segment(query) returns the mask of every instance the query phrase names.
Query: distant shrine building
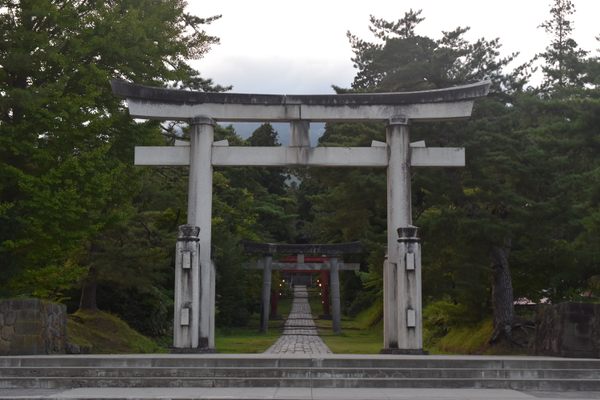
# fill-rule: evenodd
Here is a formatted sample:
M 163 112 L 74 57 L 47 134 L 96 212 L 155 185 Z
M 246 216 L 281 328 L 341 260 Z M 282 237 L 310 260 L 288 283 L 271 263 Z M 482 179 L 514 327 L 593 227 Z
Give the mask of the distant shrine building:
M 410 143 L 410 124 L 470 118 L 474 101 L 487 95 L 491 83 L 487 81 L 444 89 L 413 92 L 319 95 L 278 95 L 210 93 L 149 87 L 112 80 L 113 93 L 126 99 L 131 116 L 135 118 L 186 121 L 191 126 L 190 145 L 184 146 L 135 147 L 135 165 L 189 166 L 188 201 L 188 225 L 181 226 L 178 238 L 175 285 L 174 348 L 181 351 L 214 351 L 215 267 L 211 259 L 212 166 L 311 167 L 377 167 L 387 170 L 387 256 L 384 267 L 384 340 L 382 353 L 422 354 L 421 253 L 417 230 L 412 224 L 411 197 L 411 168 L 416 167 L 461 167 L 465 165 L 465 148 L 428 148 L 422 143 Z M 378 121 L 387 123 L 386 142 L 373 141 L 371 147 L 311 147 L 308 134 L 310 122 L 360 122 Z M 229 146 L 227 141 L 214 141 L 214 127 L 216 122 L 288 122 L 291 126 L 291 145 L 284 147 L 245 147 Z M 297 258 L 312 254 L 303 249 L 296 249 L 296 264 L 307 264 Z M 263 267 L 263 319 L 269 311 L 265 306 L 265 287 L 266 273 Z M 328 266 L 339 270 L 339 259 Z

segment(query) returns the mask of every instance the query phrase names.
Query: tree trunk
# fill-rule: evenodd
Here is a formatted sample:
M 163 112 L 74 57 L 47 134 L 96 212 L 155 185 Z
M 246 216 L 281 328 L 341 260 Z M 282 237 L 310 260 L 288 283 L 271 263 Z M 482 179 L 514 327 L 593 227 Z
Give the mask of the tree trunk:
M 88 274 L 83 283 L 82 288 L 79 310 L 88 310 L 97 311 L 97 295 L 96 297 L 97 289 L 97 269 L 93 266 L 89 268 Z
M 511 242 L 508 238 L 503 245 L 493 245 L 491 251 L 492 277 L 492 300 L 494 323 L 494 330 L 489 343 L 495 343 L 501 340 L 506 340 L 511 343 L 515 343 L 512 336 L 512 329 L 514 322 L 514 308 L 513 289 L 511 276 L 508 259 L 509 258 Z

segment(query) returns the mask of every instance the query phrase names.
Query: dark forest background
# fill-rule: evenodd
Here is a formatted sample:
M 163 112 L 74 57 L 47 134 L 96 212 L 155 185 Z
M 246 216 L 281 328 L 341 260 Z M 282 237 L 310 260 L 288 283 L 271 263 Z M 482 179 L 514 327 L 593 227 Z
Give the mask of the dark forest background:
M 184 124 L 133 121 L 122 101 L 113 96 L 108 82 L 115 77 L 142 84 L 208 91 L 229 90 L 200 75 L 188 62 L 202 57 L 219 40 L 204 29 L 220 16 L 203 18 L 187 14 L 184 1 L 0 1 L 0 292 L 0 297 L 33 296 L 66 303 L 73 312 L 79 307 L 111 311 L 148 336 L 159 337 L 168 333 L 172 313 L 174 253 L 177 226 L 186 222 L 187 169 L 183 168 L 149 168 L 133 166 L 133 146 L 171 144 L 187 132 Z M 414 170 L 412 186 L 415 224 L 422 229 L 425 315 L 441 332 L 457 325 L 494 317 L 493 340 L 508 335 L 516 320 L 512 301 L 502 302 L 503 297 L 534 302 L 600 301 L 600 49 L 581 49 L 572 37 L 574 7 L 570 0 L 554 0 L 539 28 L 546 32 L 548 43 L 533 60 L 514 68 L 515 54 L 501 55 L 501 38 L 466 40 L 467 27 L 445 27 L 437 39 L 420 35 L 419 26 L 427 12 L 409 10 L 398 19 L 369 19 L 373 41 L 348 33 L 356 74 L 350 88 L 334 88 L 338 93 L 428 90 L 492 79 L 492 94 L 477 103 L 469 121 L 415 125 L 411 127 L 412 140 L 425 140 L 428 146 L 466 146 L 467 168 Z M 343 311 L 350 316 L 381 302 L 383 261 L 386 239 L 386 176 L 382 169 L 299 169 L 232 168 L 214 170 L 213 252 L 217 270 L 217 325 L 243 325 L 259 310 L 260 277 L 242 267 L 248 260 L 240 244 L 241 240 L 333 243 L 359 240 L 365 245 L 360 274 L 342 274 Z M 384 124 L 327 124 L 318 146 L 369 146 L 372 140 L 386 141 Z M 279 146 L 278 135 L 271 125 L 263 124 L 245 141 L 230 127 L 217 127 L 214 140 L 227 139 L 231 145 Z

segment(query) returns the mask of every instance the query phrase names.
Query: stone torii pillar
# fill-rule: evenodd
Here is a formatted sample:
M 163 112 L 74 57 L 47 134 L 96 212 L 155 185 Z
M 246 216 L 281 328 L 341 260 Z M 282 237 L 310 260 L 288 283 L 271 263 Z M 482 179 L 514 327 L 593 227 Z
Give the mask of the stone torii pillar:
M 200 288 L 199 317 L 199 337 L 198 348 L 214 349 L 214 322 L 215 272 L 211 257 L 211 233 L 213 169 L 211 160 L 214 135 L 214 127 L 215 123 L 210 117 L 195 117 L 190 120 L 190 165 L 188 185 L 188 204 L 187 219 L 189 224 L 200 228 L 199 236 Z
M 411 187 L 411 154 L 410 150 L 409 121 L 406 117 L 398 116 L 389 119 L 386 135 L 386 140 L 390 153 L 387 174 L 387 242 L 388 256 L 384 266 L 384 348 L 381 352 L 388 353 L 422 353 L 422 336 L 421 299 L 420 283 L 417 292 L 415 279 L 410 280 L 411 285 L 407 285 L 407 275 L 415 275 L 415 270 L 407 271 L 405 264 L 405 248 L 398 246 L 397 230 L 412 226 Z M 415 298 L 410 307 L 407 300 L 411 293 Z M 417 269 L 420 276 L 420 265 Z
M 111 82 L 113 93 L 126 98 L 131 117 L 137 118 L 188 121 L 192 129 L 190 146 L 135 147 L 135 165 L 190 165 L 188 223 L 200 228 L 200 345 L 208 350 L 214 349 L 214 325 L 215 271 L 210 258 L 212 166 L 317 167 L 355 167 L 388 168 L 388 257 L 384 270 L 384 352 L 417 353 L 422 351 L 420 279 L 420 250 L 416 237 L 396 236 L 399 228 L 405 235 L 412 226 L 410 199 L 410 168 L 415 167 L 459 167 L 465 165 L 464 148 L 426 148 L 424 143 L 410 143 L 408 123 L 462 119 L 470 117 L 475 100 L 487 95 L 491 82 L 485 81 L 443 89 L 415 92 L 324 95 L 275 95 L 197 92 L 143 86 L 115 80 Z M 370 147 L 310 147 L 308 127 L 313 122 L 356 122 L 373 121 L 388 122 L 386 143 L 374 141 Z M 213 122 L 289 122 L 292 130 L 290 147 L 268 147 L 228 146 L 227 141 L 213 143 Z
M 268 323 L 270 316 L 271 306 L 270 302 L 271 298 L 272 274 L 272 256 L 267 254 L 264 258 L 263 275 L 263 281 L 261 301 L 261 324 L 260 331 L 264 333 L 268 332 Z
M 191 225 L 181 225 L 179 229 L 179 234 L 176 247 L 175 276 L 174 320 L 173 333 L 173 351 L 182 352 L 199 347 L 199 328 L 200 286 L 199 237 L 199 228 Z
M 341 333 L 341 312 L 340 293 L 339 270 L 339 266 L 338 261 L 336 257 L 332 257 L 330 260 L 330 290 L 331 298 L 332 320 L 332 329 L 335 334 Z

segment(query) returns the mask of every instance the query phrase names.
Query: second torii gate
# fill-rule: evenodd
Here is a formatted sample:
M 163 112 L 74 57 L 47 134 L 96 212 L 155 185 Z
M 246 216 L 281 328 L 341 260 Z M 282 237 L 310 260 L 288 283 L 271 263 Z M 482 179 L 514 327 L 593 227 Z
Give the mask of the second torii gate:
M 267 332 L 270 309 L 271 277 L 272 270 L 296 270 L 329 271 L 331 290 L 332 322 L 333 333 L 341 333 L 341 315 L 339 271 L 344 270 L 358 271 L 361 266 L 357 263 L 344 263 L 341 257 L 347 254 L 359 254 L 363 251 L 360 242 L 333 244 L 286 244 L 266 243 L 244 242 L 244 252 L 251 254 L 259 254 L 263 256 L 255 265 L 250 264 L 250 269 L 259 269 L 263 271 L 263 285 L 261 303 L 261 332 Z M 290 254 L 298 256 L 295 263 L 273 261 L 273 256 L 277 254 Z M 324 256 L 328 261 L 316 263 L 305 262 L 304 255 Z
M 196 346 L 214 350 L 214 270 L 211 259 L 212 166 L 331 167 L 378 167 L 387 169 L 387 239 L 388 257 L 384 269 L 384 336 L 383 351 L 389 353 L 420 353 L 422 348 L 421 282 L 420 248 L 412 225 L 410 173 L 412 167 L 460 167 L 465 165 L 464 148 L 429 148 L 410 145 L 409 123 L 469 118 L 475 100 L 487 95 L 491 82 L 487 81 L 445 89 L 414 92 L 323 95 L 272 95 L 198 92 L 150 87 L 112 80 L 113 93 L 126 98 L 131 116 L 136 118 L 187 121 L 191 128 L 189 146 L 135 147 L 135 165 L 189 166 L 188 224 L 199 229 L 199 285 L 190 289 L 200 292 L 192 296 L 197 302 L 175 310 L 176 314 L 198 316 L 198 330 L 184 329 L 192 336 L 175 346 L 192 349 Z M 309 122 L 348 122 L 383 121 L 387 122 L 386 143 L 374 141 L 371 147 L 310 147 Z M 289 122 L 291 126 L 290 147 L 231 147 L 225 142 L 214 142 L 214 126 L 217 121 L 232 122 Z M 174 337 L 179 337 L 182 327 L 174 325 Z M 193 258 L 190 265 L 196 265 Z

